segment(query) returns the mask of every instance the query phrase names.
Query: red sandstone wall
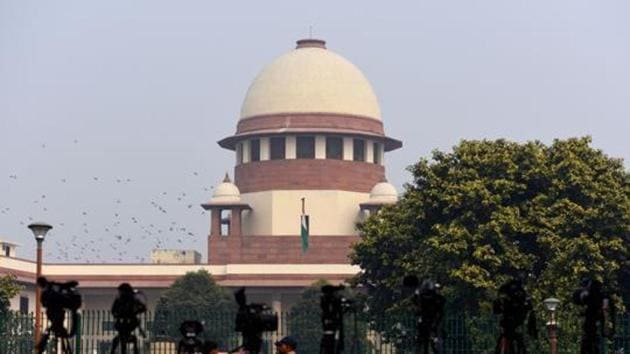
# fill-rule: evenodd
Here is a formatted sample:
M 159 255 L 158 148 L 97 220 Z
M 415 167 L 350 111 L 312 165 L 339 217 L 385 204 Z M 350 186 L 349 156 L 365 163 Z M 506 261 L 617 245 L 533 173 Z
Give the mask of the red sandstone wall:
M 237 165 L 234 172 L 235 182 L 241 193 L 246 193 L 269 190 L 338 190 L 369 193 L 374 185 L 384 180 L 385 176 L 384 166 L 371 163 L 340 160 L 321 159 L 297 159 L 293 160 L 273 160 L 253 162 Z
M 253 132 L 267 131 L 279 129 L 326 129 L 362 132 L 384 136 L 383 125 L 381 121 L 370 118 L 351 115 L 334 114 L 326 113 L 296 113 L 292 114 L 276 114 L 246 118 L 239 121 L 237 127 L 237 134 Z
M 358 240 L 359 236 L 309 236 L 309 248 L 306 253 L 302 253 L 300 236 L 294 236 L 210 236 L 208 241 L 209 264 L 215 265 L 232 264 L 256 264 L 260 263 L 273 264 L 350 264 L 348 256 L 351 250 L 351 245 Z

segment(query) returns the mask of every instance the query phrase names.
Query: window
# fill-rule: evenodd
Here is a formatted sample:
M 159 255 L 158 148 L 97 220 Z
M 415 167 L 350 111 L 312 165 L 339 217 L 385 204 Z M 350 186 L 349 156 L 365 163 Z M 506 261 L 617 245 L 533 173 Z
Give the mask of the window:
M 221 209 L 220 220 L 221 226 L 220 235 L 222 236 L 226 236 L 230 235 L 230 226 L 231 214 L 231 210 L 227 209 L 223 209 L 222 211 Z
M 381 164 L 381 144 L 375 142 L 373 146 L 373 162 L 376 164 Z
M 250 141 L 250 159 L 252 162 L 255 161 L 260 161 L 260 140 L 258 139 L 254 139 Z
M 296 155 L 296 159 L 311 159 L 315 158 L 315 138 L 311 136 L 298 136 L 296 139 L 296 148 L 297 146 Z
M 343 139 L 339 137 L 326 137 L 326 158 L 329 159 L 339 159 L 339 160 L 343 159 Z
M 3 251 L 5 255 L 5 256 L 9 257 L 10 255 L 10 247 L 6 245 L 1 246 L 3 247 Z
M 353 139 L 353 160 L 356 161 L 365 161 L 365 141 L 362 139 Z
M 280 160 L 285 159 L 285 138 L 283 137 L 274 137 L 270 138 L 270 159 L 273 160 Z
M 19 310 L 21 314 L 27 314 L 29 311 L 29 301 L 28 297 L 22 296 L 20 296 L 19 301 Z

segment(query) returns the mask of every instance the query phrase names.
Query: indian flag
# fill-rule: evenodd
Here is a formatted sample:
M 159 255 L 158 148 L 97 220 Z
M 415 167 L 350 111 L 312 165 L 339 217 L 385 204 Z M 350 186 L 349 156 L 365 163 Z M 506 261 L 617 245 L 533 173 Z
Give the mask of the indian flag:
M 306 252 L 309 246 L 309 240 L 308 242 L 309 232 L 309 216 L 304 214 L 302 214 L 300 218 L 301 220 L 301 231 L 302 251 Z

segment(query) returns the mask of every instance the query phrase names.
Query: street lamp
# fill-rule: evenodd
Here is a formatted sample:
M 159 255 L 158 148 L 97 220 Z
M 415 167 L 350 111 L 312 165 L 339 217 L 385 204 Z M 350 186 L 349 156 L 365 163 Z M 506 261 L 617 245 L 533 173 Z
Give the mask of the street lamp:
M 555 313 L 561 301 L 556 298 L 548 298 L 543 301 L 544 306 L 550 314 L 550 320 L 546 323 L 550 342 L 550 354 L 557 354 L 557 331 L 558 323 L 556 322 Z
M 36 222 L 27 226 L 34 234 L 37 244 L 36 267 L 36 280 L 42 276 L 42 244 L 47 233 L 52 227 L 51 225 L 41 222 Z M 36 281 L 35 304 L 35 326 L 34 337 L 36 346 L 39 342 L 41 330 L 41 290 Z

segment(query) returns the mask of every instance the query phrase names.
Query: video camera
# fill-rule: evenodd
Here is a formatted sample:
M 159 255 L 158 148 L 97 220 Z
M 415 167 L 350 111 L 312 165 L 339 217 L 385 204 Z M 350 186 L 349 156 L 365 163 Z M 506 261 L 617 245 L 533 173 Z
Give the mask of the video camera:
M 594 279 L 586 278 L 583 279 L 579 288 L 574 291 L 573 296 L 573 301 L 576 305 L 585 306 L 585 310 L 582 314 L 584 318 L 582 341 L 582 353 L 598 353 L 598 348 L 600 339 L 597 333 L 597 327 L 599 322 L 601 330 L 601 336 L 609 338 L 613 338 L 615 331 L 615 317 L 616 313 L 614 304 L 610 295 L 604 289 L 604 285 L 599 281 Z
M 277 315 L 270 312 L 270 308 L 264 304 L 256 303 L 247 304 L 245 292 L 245 288 L 241 288 L 234 294 L 236 302 L 239 306 L 235 321 L 235 331 L 243 333 L 243 343 L 242 348 L 251 353 L 258 353 L 262 344 L 262 332 L 276 331 L 278 327 L 278 320 Z
M 68 338 L 74 336 L 77 330 L 79 321 L 79 316 L 78 311 L 82 304 L 82 299 L 77 289 L 78 281 L 58 282 L 49 281 L 44 277 L 37 278 L 37 285 L 42 289 L 41 298 L 41 303 L 46 309 L 46 315 L 51 325 L 46 329 L 40 341 L 37 345 L 37 353 L 43 353 L 46 348 L 51 331 L 56 339 L 61 339 L 63 353 L 71 353 L 71 350 Z M 70 330 L 65 328 L 66 311 L 70 311 L 72 320 Z
M 190 354 L 199 353 L 204 350 L 204 344 L 198 336 L 204 331 L 204 327 L 202 323 L 198 321 L 194 320 L 189 320 L 182 322 L 179 329 L 182 336 L 182 338 L 179 342 L 177 354 Z
M 344 296 L 343 291 L 346 287 L 342 285 L 332 286 L 334 285 L 325 285 L 321 287 L 322 294 L 320 300 L 320 304 L 322 311 L 321 317 L 322 323 L 323 335 L 320 344 L 320 352 L 323 354 L 334 354 L 341 353 L 344 349 L 345 344 L 344 339 L 344 313 L 357 313 L 357 306 L 354 300 Z M 355 317 L 355 328 L 356 326 L 356 315 Z M 357 345 L 353 341 L 353 346 Z
M 111 352 L 114 353 L 120 343 L 123 354 L 125 354 L 127 349 L 127 344 L 132 344 L 134 349 L 134 353 L 138 353 L 138 349 L 137 337 L 132 333 L 138 328 L 143 338 L 145 335 L 140 325 L 140 320 L 138 316 L 146 311 L 146 301 L 142 293 L 132 288 L 130 284 L 126 283 L 121 283 L 118 288 L 118 295 L 112 306 L 111 312 L 115 320 L 114 327 L 118 333 L 114 338 Z
M 434 353 L 440 353 L 442 345 L 442 333 L 441 325 L 444 314 L 445 299 L 439 292 L 440 285 L 429 278 L 424 278 L 421 283 L 417 276 L 413 275 L 409 275 L 403 278 L 403 287 L 409 291 L 413 291 L 412 299 L 413 303 L 413 311 L 416 315 L 417 325 L 416 343 L 418 353 L 429 353 L 429 346 Z
M 493 303 L 493 314 L 502 315 L 500 322 L 501 332 L 497 344 L 497 348 L 499 348 L 501 353 L 521 352 L 525 350 L 525 345 L 524 336 L 517 330 L 527 321 L 527 332 L 532 338 L 537 338 L 537 330 L 536 319 L 531 300 L 524 288 L 520 279 L 512 279 L 501 286 L 498 291 L 498 296 Z
M 42 289 L 41 300 L 44 307 L 48 309 L 56 309 L 54 310 L 63 309 L 75 312 L 82 306 L 82 299 L 77 289 L 78 283 L 77 281 L 57 282 L 48 281 L 45 277 L 41 277 L 37 279 L 38 286 Z

